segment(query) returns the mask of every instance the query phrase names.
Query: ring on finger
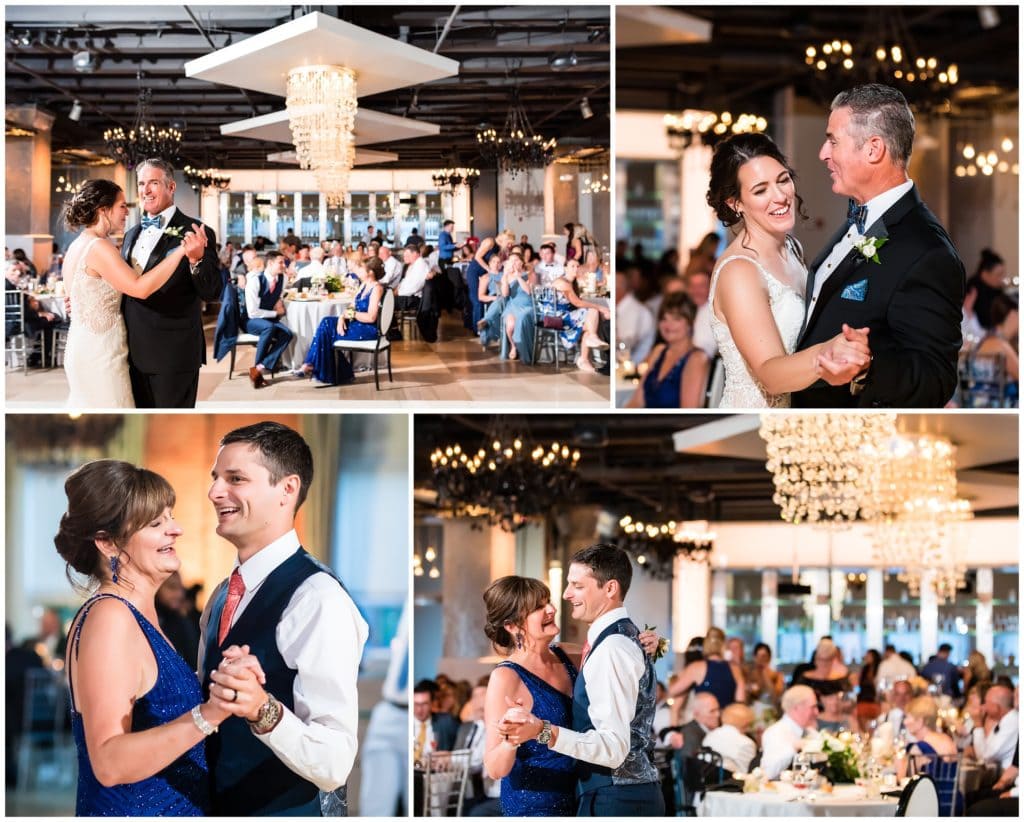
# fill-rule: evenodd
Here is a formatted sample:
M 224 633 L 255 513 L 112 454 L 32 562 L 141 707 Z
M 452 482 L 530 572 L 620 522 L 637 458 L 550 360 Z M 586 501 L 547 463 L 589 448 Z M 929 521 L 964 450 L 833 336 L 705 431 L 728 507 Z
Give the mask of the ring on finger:
M 232 689 L 233 693 L 232 697 L 231 702 L 237 702 L 239 694 L 238 690 L 236 689 Z

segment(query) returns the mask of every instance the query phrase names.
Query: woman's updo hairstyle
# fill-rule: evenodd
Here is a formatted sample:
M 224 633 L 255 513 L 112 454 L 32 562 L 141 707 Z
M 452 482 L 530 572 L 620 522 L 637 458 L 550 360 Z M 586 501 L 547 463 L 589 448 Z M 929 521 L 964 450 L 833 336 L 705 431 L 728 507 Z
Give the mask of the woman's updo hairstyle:
M 383 277 L 385 273 L 384 264 L 376 255 L 365 260 L 362 264 L 366 271 L 372 274 L 375 281 L 380 281 Z
M 709 205 L 723 224 L 730 227 L 742 221 L 742 216 L 727 201 L 740 199 L 740 188 L 738 173 L 741 167 L 755 158 L 764 156 L 774 159 L 781 164 L 795 181 L 797 177 L 788 161 L 771 138 L 764 134 L 756 133 L 735 134 L 719 143 L 715 149 L 711 163 L 709 188 L 706 199 Z M 802 198 L 797 193 L 796 198 L 797 211 L 802 219 L 807 220 Z
M 515 640 L 505 627 L 506 623 L 521 626 L 527 615 L 550 602 L 550 591 L 545 584 L 535 579 L 511 575 L 500 578 L 491 584 L 483 593 L 486 612 L 484 632 L 496 650 L 507 655 L 515 646 Z
M 122 190 L 120 186 L 111 181 L 103 179 L 92 179 L 85 182 L 80 189 L 67 200 L 63 207 L 62 218 L 64 223 L 69 230 L 77 230 L 94 224 L 98 218 L 99 210 L 113 206 Z
M 167 480 L 153 472 L 122 461 L 105 459 L 86 463 L 69 476 L 64 485 L 68 503 L 67 511 L 62 517 L 54 542 L 59 554 L 66 562 L 66 575 L 74 586 L 79 587 L 71 571 L 86 576 L 92 584 L 104 580 L 104 558 L 95 543 L 95 539 L 110 539 L 120 550 L 133 535 L 175 503 L 175 493 Z

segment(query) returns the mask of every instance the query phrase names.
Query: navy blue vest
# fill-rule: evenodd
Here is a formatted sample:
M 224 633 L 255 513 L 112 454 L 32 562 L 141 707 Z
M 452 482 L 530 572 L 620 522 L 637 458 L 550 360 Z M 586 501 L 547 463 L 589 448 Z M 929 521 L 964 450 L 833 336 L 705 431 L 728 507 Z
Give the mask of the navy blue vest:
M 261 741 L 252 733 L 244 719 L 232 716 L 221 724 L 218 732 L 207 738 L 207 758 L 211 772 L 212 794 L 211 814 L 229 816 L 320 815 L 320 792 L 316 785 L 295 774 Z M 211 608 L 207 629 L 203 676 L 204 698 L 209 696 L 210 674 L 221 662 L 223 649 L 233 645 L 249 644 L 251 652 L 260 662 L 268 680 L 263 688 L 290 710 L 294 710 L 293 684 L 297 671 L 287 666 L 276 645 L 276 628 L 295 591 L 306 579 L 321 571 L 334 575 L 301 548 L 270 574 L 228 632 L 222 645 L 217 644 L 218 627 L 226 598 L 227 585 L 222 585 Z
M 579 782 L 578 790 L 581 795 L 597 789 L 615 785 L 631 785 L 658 782 L 659 778 L 653 763 L 653 741 L 652 726 L 656 703 L 655 695 L 656 677 L 651 660 L 644 654 L 645 670 L 640 682 L 636 708 L 630 724 L 630 749 L 623 763 L 615 770 L 581 761 L 577 767 Z M 584 666 L 577 677 L 573 697 L 573 730 L 580 732 L 592 731 L 594 727 L 589 715 L 589 698 L 586 688 L 586 670 Z M 617 634 L 628 637 L 643 652 L 638 639 L 639 631 L 629 618 L 622 618 L 606 628 L 591 645 L 590 654 L 608 637 Z
M 262 309 L 272 311 L 281 297 L 283 290 L 284 276 L 277 276 L 275 285 L 273 289 L 269 288 L 266 277 L 260 274 L 259 281 L 259 292 L 260 300 L 259 307 Z

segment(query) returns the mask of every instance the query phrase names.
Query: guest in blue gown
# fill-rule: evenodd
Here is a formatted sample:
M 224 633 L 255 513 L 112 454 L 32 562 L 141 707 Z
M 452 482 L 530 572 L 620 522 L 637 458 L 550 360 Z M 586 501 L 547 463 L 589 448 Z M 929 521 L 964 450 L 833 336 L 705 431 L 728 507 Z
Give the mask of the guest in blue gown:
M 665 296 L 658 313 L 658 330 L 661 341 L 655 345 L 646 359 L 646 376 L 625 407 L 638 408 L 683 408 L 702 407 L 710 363 L 707 354 L 693 343 L 693 331 L 696 308 L 685 294 L 678 292 Z
M 532 270 L 527 271 L 522 257 L 513 253 L 506 262 L 505 271 L 501 283 L 501 295 L 506 298 L 501 317 L 502 332 L 501 339 L 501 359 L 518 359 L 527 364 L 532 364 L 533 356 L 535 322 L 533 306 L 532 292 L 537 283 L 536 277 Z
M 568 349 L 581 343 L 577 365 L 582 371 L 594 372 L 595 368 L 590 361 L 588 348 L 607 348 L 608 344 L 599 338 L 597 333 L 598 325 L 601 319 L 610 319 L 610 310 L 607 306 L 581 299 L 579 292 L 579 282 L 580 264 L 575 260 L 568 260 L 565 264 L 563 274 L 551 283 L 556 293 L 556 302 L 551 311 L 563 319 L 563 328 L 559 336 L 562 344 Z
M 492 255 L 497 254 L 503 261 L 511 247 L 515 242 L 515 236 L 510 230 L 506 229 L 494 237 L 487 237 L 479 244 L 466 270 L 466 280 L 472 311 L 470 329 L 476 329 L 478 323 L 483 317 L 484 307 L 479 301 L 479 280 L 487 275 L 488 269 L 488 263 Z
M 936 700 L 930 696 L 921 696 L 912 700 L 907 706 L 903 726 L 915 741 L 909 749 L 908 756 L 900 761 L 900 777 L 907 775 L 908 763 L 913 765 L 913 773 L 929 774 L 935 782 L 940 804 L 939 816 L 962 815 L 964 797 L 959 791 L 954 763 L 959 751 L 952 737 L 937 729 L 938 707 Z
M 344 356 L 339 359 L 339 371 L 335 373 L 334 343 L 339 340 L 375 340 L 377 336 L 377 318 L 385 287 L 378 282 L 384 275 L 384 266 L 379 257 L 369 257 L 359 262 L 350 255 L 348 264 L 350 272 L 354 271 L 361 283 L 353 304 L 341 317 L 325 317 L 318 327 L 304 363 L 292 373 L 300 377 L 314 376 L 319 382 L 333 385 L 350 383 L 355 379 L 351 365 Z
M 209 808 L 209 776 L 205 754 L 205 738 L 240 707 L 212 696 L 204 703 L 196 675 L 159 630 L 155 600 L 157 588 L 181 566 L 173 546 L 182 531 L 172 516 L 175 492 L 161 476 L 121 461 L 99 460 L 82 465 L 65 482 L 68 506 L 54 540 L 58 553 L 66 561 L 69 581 L 73 571 L 86 577 L 92 594 L 73 620 L 66 655 L 72 727 L 78 758 L 77 816 L 204 816 Z M 226 668 L 239 676 L 263 676 L 257 663 L 244 648 L 231 647 Z
M 487 775 L 493 779 L 501 779 L 500 799 L 503 816 L 574 816 L 577 808 L 575 761 L 534 740 L 518 746 L 499 734 L 497 725 L 511 705 L 518 705 L 527 713 L 564 727 L 572 725 L 572 694 L 582 653 L 580 646 L 554 642 L 559 630 L 548 587 L 537 579 L 507 575 L 493 582 L 483 594 L 486 613 L 484 631 L 496 650 L 507 659 L 499 664 L 490 676 L 486 693 L 484 722 L 486 730 L 484 765 Z M 657 648 L 659 637 L 649 630 L 639 637 L 647 653 L 651 653 Z
M 501 294 L 502 262 L 498 254 L 492 254 L 488 261 L 488 270 L 486 278 L 480 276 L 478 290 L 478 302 L 484 306 L 484 316 L 477 324 L 477 329 L 481 340 L 481 344 L 486 348 L 489 343 L 499 340 L 501 335 L 501 316 L 506 300 Z

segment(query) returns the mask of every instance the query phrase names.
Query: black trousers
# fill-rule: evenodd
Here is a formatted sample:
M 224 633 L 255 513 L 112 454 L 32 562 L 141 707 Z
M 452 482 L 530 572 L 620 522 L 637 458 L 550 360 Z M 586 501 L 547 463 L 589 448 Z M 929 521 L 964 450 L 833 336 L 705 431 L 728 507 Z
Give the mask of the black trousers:
M 130 365 L 129 370 L 133 396 L 137 408 L 194 408 L 198 392 L 199 370 L 156 374 L 145 374 Z

